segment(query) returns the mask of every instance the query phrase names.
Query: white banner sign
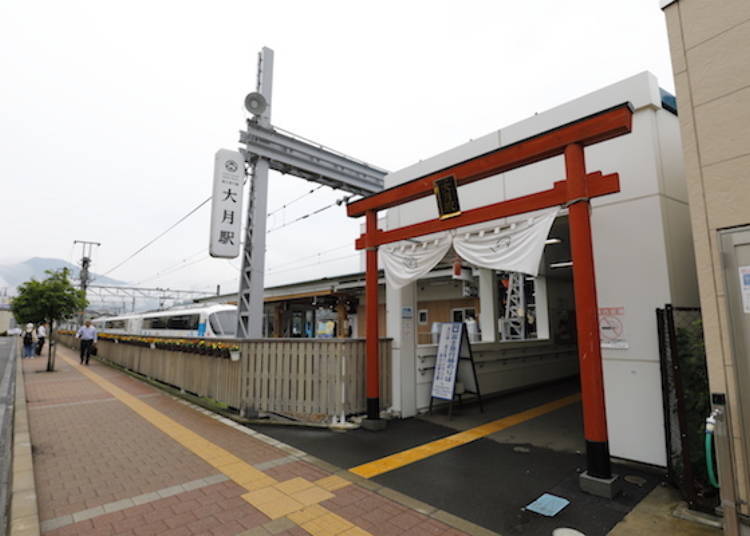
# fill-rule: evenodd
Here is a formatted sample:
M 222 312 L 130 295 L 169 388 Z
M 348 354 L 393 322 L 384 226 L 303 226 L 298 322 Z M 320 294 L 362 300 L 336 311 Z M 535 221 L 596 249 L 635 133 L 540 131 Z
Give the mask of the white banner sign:
M 241 236 L 242 202 L 243 186 L 245 175 L 244 158 L 241 153 L 224 149 L 220 149 L 215 156 L 214 175 L 209 252 L 212 257 L 227 258 L 234 258 L 239 255 Z
M 435 365 L 432 389 L 432 397 L 448 400 L 453 400 L 454 392 L 454 387 L 462 343 L 463 327 L 462 323 L 442 323 Z

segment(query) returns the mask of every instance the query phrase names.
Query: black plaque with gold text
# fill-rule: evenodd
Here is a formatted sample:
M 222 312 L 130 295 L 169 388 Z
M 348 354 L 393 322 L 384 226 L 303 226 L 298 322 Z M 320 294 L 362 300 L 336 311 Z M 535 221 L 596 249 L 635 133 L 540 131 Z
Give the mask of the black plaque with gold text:
M 460 215 L 461 213 L 455 178 L 452 176 L 447 176 L 434 181 L 433 188 L 436 198 L 440 219 L 444 219 Z

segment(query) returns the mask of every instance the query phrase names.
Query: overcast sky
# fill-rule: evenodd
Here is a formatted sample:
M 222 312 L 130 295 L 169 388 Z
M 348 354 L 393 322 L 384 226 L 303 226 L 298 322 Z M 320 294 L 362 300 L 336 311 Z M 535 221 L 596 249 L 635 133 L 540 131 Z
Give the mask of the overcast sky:
M 210 195 L 214 152 L 220 148 L 237 149 L 238 132 L 244 125 L 243 96 L 255 88 L 257 53 L 264 45 L 276 51 L 272 123 L 388 170 L 395 170 L 644 70 L 654 72 L 663 88 L 674 91 L 665 23 L 657 0 L 429 1 L 153 1 L 52 1 L 6 0 L 0 3 L 0 94 L 1 262 L 53 256 L 75 262 L 81 255 L 73 240 L 101 241 L 93 256 L 93 272 L 107 272 Z M 111 277 L 146 286 L 236 290 L 239 262 L 207 258 L 209 209 L 207 205 L 159 241 L 111 273 Z M 346 218 L 343 205 L 268 234 L 267 285 L 357 271 L 361 267 L 353 246 L 359 222 Z M 341 198 L 345 194 L 323 188 L 273 215 L 269 230 Z M 271 172 L 269 212 L 309 191 L 315 184 Z

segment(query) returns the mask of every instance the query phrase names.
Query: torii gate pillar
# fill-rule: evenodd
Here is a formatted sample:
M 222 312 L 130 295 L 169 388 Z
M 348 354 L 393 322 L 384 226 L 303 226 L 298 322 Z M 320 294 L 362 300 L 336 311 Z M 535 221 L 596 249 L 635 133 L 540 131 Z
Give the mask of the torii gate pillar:
M 569 198 L 569 229 L 573 267 L 573 280 L 576 309 L 576 323 L 582 403 L 587 459 L 587 471 L 581 475 L 581 486 L 586 490 L 598 495 L 613 497 L 617 493 L 611 471 L 605 405 L 595 272 L 590 217 L 591 210 L 586 178 L 584 150 L 580 144 L 571 144 L 565 147 L 564 156 Z

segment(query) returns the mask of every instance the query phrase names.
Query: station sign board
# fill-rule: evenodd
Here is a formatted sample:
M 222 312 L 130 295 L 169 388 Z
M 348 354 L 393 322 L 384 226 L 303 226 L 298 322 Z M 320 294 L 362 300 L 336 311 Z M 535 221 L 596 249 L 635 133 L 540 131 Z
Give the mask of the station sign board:
M 241 239 L 243 186 L 245 175 L 245 166 L 244 157 L 240 152 L 221 149 L 215 153 L 213 191 L 211 217 L 209 254 L 213 257 L 220 258 L 235 258 L 239 255 Z

